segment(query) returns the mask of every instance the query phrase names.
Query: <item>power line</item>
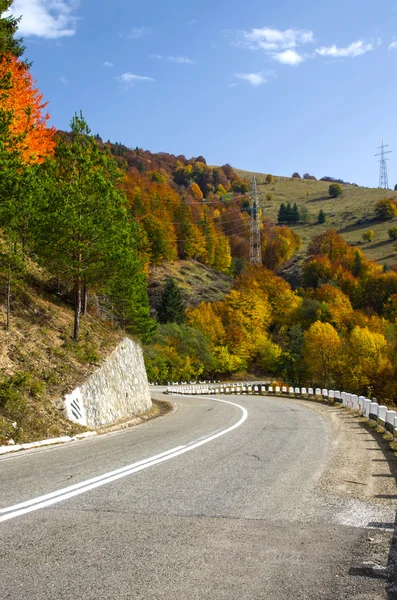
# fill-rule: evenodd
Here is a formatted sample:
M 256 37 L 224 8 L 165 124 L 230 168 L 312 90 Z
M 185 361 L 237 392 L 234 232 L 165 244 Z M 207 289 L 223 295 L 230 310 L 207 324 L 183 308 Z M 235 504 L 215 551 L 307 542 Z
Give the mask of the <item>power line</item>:
M 385 145 L 382 138 L 382 145 L 378 148 L 381 152 L 374 156 L 381 156 L 379 161 L 380 165 L 379 188 L 387 189 L 389 188 L 388 181 L 387 162 L 389 159 L 384 157 L 385 155 L 393 152 L 390 150 L 385 150 L 385 148 L 389 148 L 389 145 Z
M 239 195 L 229 199 L 225 200 L 221 198 L 217 200 L 193 200 L 194 204 L 190 203 L 185 200 L 186 206 L 191 207 L 199 208 L 201 206 L 220 205 L 218 204 L 223 203 L 226 207 L 231 204 L 240 202 L 243 199 L 247 199 L 247 196 L 243 194 L 239 194 Z M 173 204 L 182 205 L 184 201 L 182 198 L 179 200 L 173 200 L 166 198 L 157 198 L 156 201 L 160 201 L 160 205 L 167 204 Z M 191 198 L 188 199 L 192 202 Z M 151 201 L 151 198 L 148 199 Z
M 222 226 L 227 224 L 234 223 L 239 219 L 243 221 L 244 222 L 248 222 L 250 218 L 249 216 L 243 216 L 239 215 L 234 219 L 226 221 L 223 221 L 215 222 L 216 219 L 220 219 L 222 217 L 212 217 L 213 221 L 213 224 L 217 226 Z M 179 222 L 175 222 L 167 223 L 170 225 L 179 225 L 181 224 L 180 220 Z M 192 223 L 197 226 L 198 226 L 198 223 Z
M 216 232 L 211 235 L 215 238 L 222 237 L 227 237 L 231 235 L 237 235 L 245 233 L 247 230 L 246 224 L 241 224 L 234 228 L 231 228 L 228 232 L 224 233 L 225 232 L 214 231 Z M 172 240 L 178 242 L 186 241 L 189 238 L 186 237 L 184 238 Z

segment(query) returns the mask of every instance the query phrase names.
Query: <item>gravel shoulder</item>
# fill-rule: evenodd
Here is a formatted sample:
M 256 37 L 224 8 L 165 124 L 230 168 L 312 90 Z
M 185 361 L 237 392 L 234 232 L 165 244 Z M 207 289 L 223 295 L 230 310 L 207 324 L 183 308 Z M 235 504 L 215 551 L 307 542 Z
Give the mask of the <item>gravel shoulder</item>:
M 313 402 L 295 400 L 300 404 L 321 415 L 329 425 L 333 442 L 331 447 L 328 468 L 321 474 L 315 489 L 316 494 L 336 510 L 337 519 L 341 525 L 366 528 L 367 533 L 360 538 L 355 549 L 357 558 L 355 565 L 350 569 L 349 574 L 362 578 L 367 578 L 385 582 L 385 593 L 388 600 L 397 600 L 397 459 L 383 438 L 369 430 L 365 419 L 352 414 L 338 407 L 332 407 Z M 374 588 L 374 598 L 382 597 L 377 595 Z

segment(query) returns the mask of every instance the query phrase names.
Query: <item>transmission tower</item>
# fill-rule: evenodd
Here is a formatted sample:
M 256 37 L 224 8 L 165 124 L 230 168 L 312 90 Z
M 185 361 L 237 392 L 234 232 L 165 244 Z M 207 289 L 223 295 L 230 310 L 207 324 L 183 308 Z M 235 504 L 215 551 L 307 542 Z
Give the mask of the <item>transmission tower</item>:
M 379 161 L 380 165 L 379 188 L 389 189 L 388 182 L 387 162 L 389 159 L 385 156 L 393 151 L 389 150 L 385 150 L 385 148 L 389 148 L 389 146 L 384 144 L 383 139 L 382 140 L 382 145 L 378 148 L 381 152 L 374 156 L 381 156 Z
M 256 177 L 253 178 L 251 190 L 251 208 L 250 231 L 250 263 L 259 266 L 262 264 L 261 241 L 260 223 L 259 214 L 259 203 L 257 187 Z

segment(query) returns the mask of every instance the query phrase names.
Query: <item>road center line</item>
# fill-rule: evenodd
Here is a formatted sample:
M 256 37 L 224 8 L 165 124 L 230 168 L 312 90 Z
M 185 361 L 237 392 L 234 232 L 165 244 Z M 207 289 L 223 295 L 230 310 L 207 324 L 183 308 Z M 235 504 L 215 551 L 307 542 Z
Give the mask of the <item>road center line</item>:
M 243 412 L 242 416 L 238 422 L 226 429 L 184 446 L 180 446 L 162 453 L 110 472 L 101 475 L 68 487 L 56 491 L 6 508 L 0 509 L 0 523 L 55 504 L 79 495 L 158 464 L 179 456 L 204 445 L 234 430 L 243 424 L 248 416 L 248 412 L 244 407 L 232 402 L 215 398 L 211 398 L 211 400 L 237 407 Z M 196 398 L 204 398 L 208 400 L 205 396 L 196 396 Z

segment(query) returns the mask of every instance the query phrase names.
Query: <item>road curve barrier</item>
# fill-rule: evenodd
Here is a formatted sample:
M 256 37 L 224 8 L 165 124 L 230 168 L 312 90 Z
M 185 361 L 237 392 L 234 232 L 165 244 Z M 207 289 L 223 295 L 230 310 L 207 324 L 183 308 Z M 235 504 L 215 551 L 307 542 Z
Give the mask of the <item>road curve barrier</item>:
M 273 386 L 270 381 L 249 383 L 243 382 L 236 382 L 224 383 L 213 381 L 215 382 L 175 382 L 169 383 L 165 393 L 171 395 L 249 395 L 274 396 L 291 398 L 323 400 L 331 404 L 339 403 L 352 411 L 377 423 L 380 427 L 389 432 L 397 439 L 397 411 L 390 409 L 384 405 L 379 405 L 375 400 L 342 391 L 323 388 L 280 386 Z

